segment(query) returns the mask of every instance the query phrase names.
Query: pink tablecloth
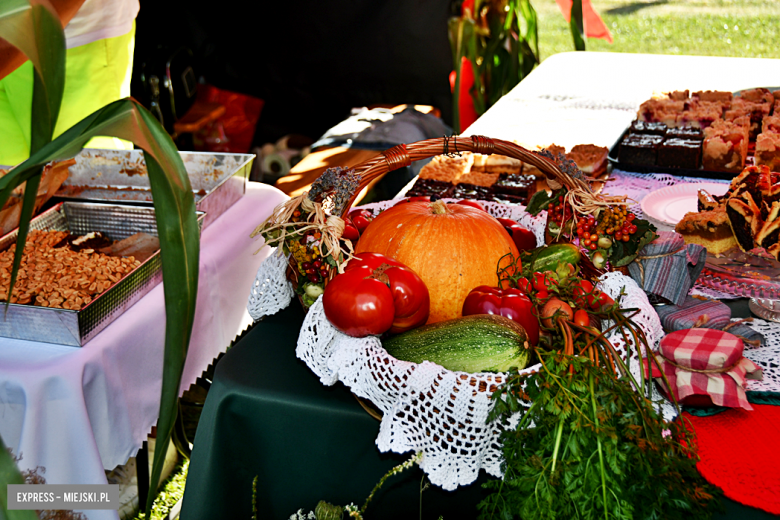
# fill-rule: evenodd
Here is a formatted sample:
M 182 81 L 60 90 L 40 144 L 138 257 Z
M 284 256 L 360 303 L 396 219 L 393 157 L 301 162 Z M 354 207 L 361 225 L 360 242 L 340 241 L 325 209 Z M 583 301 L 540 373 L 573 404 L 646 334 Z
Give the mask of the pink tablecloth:
M 22 453 L 21 468 L 45 467 L 45 476 L 49 484 L 106 484 L 104 469 L 112 469 L 136 453 L 157 419 L 161 381 L 165 317 L 162 283 L 82 348 L 0 338 L 0 437 L 17 454 Z M 200 280 L 195 324 L 180 391 L 189 387 L 214 358 L 251 322 L 246 310 L 249 291 L 259 265 L 269 251 L 252 254 L 260 246 L 248 235 L 287 196 L 273 187 L 250 182 L 246 195 L 203 232 L 201 240 Z M 88 518 L 117 518 L 116 511 L 92 511 Z

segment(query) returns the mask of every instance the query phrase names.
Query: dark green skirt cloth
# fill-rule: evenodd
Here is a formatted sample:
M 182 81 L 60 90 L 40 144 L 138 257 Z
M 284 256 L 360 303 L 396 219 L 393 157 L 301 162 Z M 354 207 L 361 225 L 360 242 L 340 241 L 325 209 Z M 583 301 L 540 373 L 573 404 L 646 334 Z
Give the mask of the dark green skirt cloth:
M 298 303 L 294 301 L 290 307 L 258 323 L 237 342 L 219 362 L 199 423 L 190 464 L 181 517 L 186 520 L 252 519 L 253 480 L 257 477 L 256 498 L 258 519 L 287 519 L 300 508 L 311 512 L 320 499 L 339 505 L 353 503 L 360 507 L 375 485 L 386 472 L 412 455 L 380 453 L 375 443 L 380 423 L 368 414 L 341 383 L 328 388 L 294 355 L 303 313 Z M 445 520 L 477 518 L 476 506 L 486 494 L 479 485 L 489 479 L 483 470 L 477 483 L 449 492 L 433 485 L 420 494 L 423 474 L 417 467 L 389 478 L 365 512 L 368 519 L 420 518 L 435 519 L 442 515 Z M 727 513 L 718 518 L 747 519 L 772 517 L 760 511 L 724 499 Z

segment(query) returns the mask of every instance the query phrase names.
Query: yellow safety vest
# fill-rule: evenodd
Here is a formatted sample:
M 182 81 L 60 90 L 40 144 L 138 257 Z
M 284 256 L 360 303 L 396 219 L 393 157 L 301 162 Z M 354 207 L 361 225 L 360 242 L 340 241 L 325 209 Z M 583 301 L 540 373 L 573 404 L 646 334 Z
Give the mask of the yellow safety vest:
M 66 50 L 66 73 L 63 100 L 54 134 L 55 137 L 98 109 L 113 101 L 130 96 L 130 84 L 133 58 L 135 27 L 134 22 L 132 30 L 124 35 L 97 41 Z M 31 62 L 27 62 L 0 82 L 0 165 L 13 166 L 29 158 L 32 95 L 33 87 L 33 68 Z M 97 137 L 89 141 L 86 146 L 94 148 L 132 149 L 132 143 L 109 137 Z

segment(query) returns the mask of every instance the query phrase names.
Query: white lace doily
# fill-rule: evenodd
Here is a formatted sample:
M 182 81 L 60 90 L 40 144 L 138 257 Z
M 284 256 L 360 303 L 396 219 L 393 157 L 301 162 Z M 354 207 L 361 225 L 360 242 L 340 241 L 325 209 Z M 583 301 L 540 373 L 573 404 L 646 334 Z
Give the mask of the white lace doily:
M 385 351 L 377 337 L 353 338 L 339 332 L 326 319 L 320 298 L 308 311 L 299 337 L 296 353 L 327 386 L 341 380 L 355 395 L 370 400 L 383 414 L 377 445 L 381 451 L 406 452 L 423 452 L 421 467 L 427 474 L 431 482 L 448 490 L 474 482 L 481 468 L 495 476 L 500 476 L 501 450 L 498 441 L 500 430 L 496 424 L 485 423 L 491 407 L 490 395 L 503 381 L 503 374 L 452 372 L 430 362 L 418 364 L 396 360 Z M 624 291 L 623 306 L 641 309 L 635 319 L 653 345 L 660 339 L 661 329 L 660 321 L 644 294 L 633 280 L 619 273 L 608 273 L 602 279 L 599 287 L 615 299 Z M 493 216 L 512 218 L 535 232 L 538 240 L 543 241 L 545 214 L 533 218 L 521 207 L 487 202 L 483 205 Z M 619 351 L 626 352 L 622 334 L 614 332 L 608 337 Z M 393 205 L 397 200 L 361 206 L 377 213 Z M 634 354 L 631 365 L 635 375 L 639 374 L 638 358 Z M 538 369 L 538 365 L 525 369 L 525 374 Z
M 281 254 L 281 250 L 275 250 L 261 263 L 251 288 L 247 309 L 253 320 L 257 321 L 263 317 L 274 314 L 287 307 L 294 296 L 292 285 L 285 277 L 285 273 L 287 265 L 287 257 Z
M 503 374 L 452 372 L 430 362 L 418 364 L 396 360 L 385 351 L 377 337 L 352 338 L 336 330 L 326 319 L 320 297 L 306 314 L 295 353 L 328 386 L 340 381 L 359 397 L 367 399 L 383 413 L 377 444 L 380 451 L 405 452 L 423 452 L 421 467 L 433 483 L 447 490 L 474 482 L 481 468 L 492 476 L 500 477 L 501 449 L 498 442 L 499 430 L 495 424 L 485 424 L 492 405 L 489 396 L 503 380 Z M 284 275 L 287 260 L 274 254 L 261 266 L 250 297 L 251 316 L 256 320 L 286 306 L 294 295 Z M 640 309 L 633 319 L 644 332 L 651 347 L 656 349 L 663 333 L 659 318 L 634 280 L 619 273 L 605 273 L 598 286 L 615 300 L 622 294 L 621 307 Z M 780 325 L 757 320 L 756 327 L 774 348 L 761 348 L 745 351 L 748 357 L 764 368 L 764 382 L 750 382 L 749 390 L 767 390 L 777 388 L 780 380 L 780 365 L 777 360 L 780 347 Z M 493 216 L 512 218 L 533 231 L 542 244 L 545 214 L 532 218 L 522 207 L 483 202 Z M 625 342 L 621 333 L 615 329 L 607 337 L 625 359 Z M 633 346 L 629 366 L 634 377 L 639 380 L 639 359 Z M 363 206 L 377 214 L 398 201 L 386 201 Z M 671 420 L 676 413 L 672 404 L 663 405 L 664 416 Z M 525 373 L 536 370 L 539 365 L 526 368 Z M 663 400 L 655 389 L 655 400 Z
M 780 323 L 754 318 L 749 326 L 764 336 L 765 341 L 760 347 L 750 348 L 746 346 L 744 356 L 751 360 L 763 370 L 763 381 L 747 380 L 747 390 L 752 391 L 780 392 Z M 738 321 L 739 317 L 731 320 Z

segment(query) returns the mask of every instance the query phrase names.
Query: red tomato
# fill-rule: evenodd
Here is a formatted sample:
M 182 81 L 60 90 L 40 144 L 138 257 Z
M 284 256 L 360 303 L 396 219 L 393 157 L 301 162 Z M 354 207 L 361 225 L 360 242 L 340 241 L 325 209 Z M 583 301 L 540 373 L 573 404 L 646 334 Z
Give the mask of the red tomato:
M 528 335 L 530 345 L 537 345 L 539 338 L 539 323 L 533 311 L 533 305 L 530 299 L 518 289 L 498 289 L 483 285 L 472 289 L 465 299 L 462 312 L 463 316 L 478 314 L 490 314 L 504 316 L 522 325 Z
M 468 206 L 484 211 L 486 211 L 485 207 L 480 203 L 479 202 L 472 200 L 464 199 L 456 202 L 456 204 L 464 205 Z
M 347 264 L 344 275 L 355 270 L 369 269 L 369 276 L 374 276 L 385 284 L 393 298 L 393 316 L 392 325 L 389 329 L 390 333 L 396 334 L 423 325 L 428 319 L 430 308 L 430 299 L 428 290 L 425 284 L 414 271 L 403 264 L 393 259 L 377 253 L 361 253 Z M 327 293 L 331 282 L 326 288 L 325 293 Z M 338 279 L 341 275 L 337 275 L 334 280 Z M 330 319 L 326 308 L 326 316 Z
M 551 328 L 556 325 L 552 322 L 556 315 L 562 314 L 567 320 L 572 320 L 574 315 L 573 311 L 569 304 L 555 297 L 553 297 L 547 301 L 541 311 L 542 321 L 545 327 Z
M 575 304 L 580 307 L 587 308 L 591 310 L 600 310 L 603 306 L 614 304 L 614 300 L 602 291 L 594 287 L 592 283 L 587 280 L 578 280 L 575 285 L 576 285 L 572 292 Z
M 533 291 L 533 287 L 531 283 L 526 278 L 522 277 L 517 280 L 517 288 L 525 294 L 529 294 Z
M 591 282 L 587 280 L 582 279 L 575 282 L 572 292 L 574 303 L 579 307 L 593 309 L 593 304 L 596 300 L 595 296 L 592 295 L 594 288 Z
M 362 252 L 364 253 L 355 254 L 353 259 L 348 262 L 345 268 L 346 271 L 365 266 L 369 267 L 373 270 L 379 267 L 383 264 L 387 264 L 393 266 L 399 266 L 409 269 L 408 267 L 394 259 L 378 253 L 368 252 Z
M 602 291 L 598 291 L 598 308 L 600 309 L 606 306 L 610 306 L 615 304 L 614 300 L 608 295 Z
M 345 227 L 344 231 L 342 235 L 342 239 L 349 240 L 353 242 L 353 246 L 360 236 L 358 229 L 354 225 L 348 216 L 345 220 Z
M 323 304 L 326 317 L 337 329 L 350 336 L 357 337 L 364 337 L 370 335 L 379 335 L 390 329 L 394 320 L 393 297 L 387 285 L 381 281 L 371 277 L 373 270 L 368 267 L 354 269 L 334 277 L 325 288 L 323 299 Z
M 590 326 L 590 317 L 587 311 L 583 309 L 578 309 L 574 314 L 574 323 L 582 327 L 586 327 Z
M 532 284 L 535 290 L 540 291 L 548 291 L 551 286 L 557 284 L 547 273 L 535 272 L 532 277 Z
M 348 216 L 352 221 L 354 225 L 358 230 L 362 234 L 374 218 L 374 215 L 370 211 L 362 209 L 355 209 L 350 212 Z
M 523 227 L 514 220 L 505 218 L 498 218 L 497 220 L 501 223 L 513 239 L 517 248 L 521 251 L 533 249 L 537 247 L 537 243 L 535 235 L 529 230 Z

